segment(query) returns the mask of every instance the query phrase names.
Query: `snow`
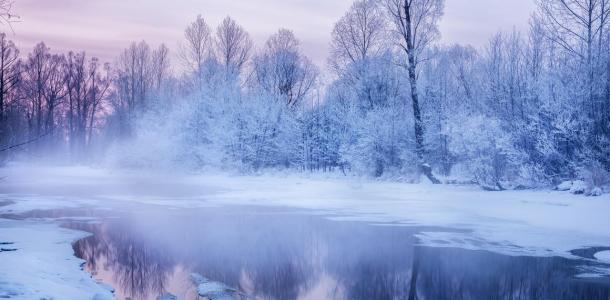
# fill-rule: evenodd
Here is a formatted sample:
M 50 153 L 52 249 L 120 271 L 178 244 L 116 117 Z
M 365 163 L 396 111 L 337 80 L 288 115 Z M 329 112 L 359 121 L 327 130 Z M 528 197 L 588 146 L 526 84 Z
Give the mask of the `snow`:
M 422 244 L 441 247 L 460 247 L 468 249 L 483 249 L 511 255 L 560 256 L 574 258 L 570 250 L 596 246 L 610 246 L 610 219 L 606 216 L 610 208 L 610 195 L 605 194 L 599 197 L 585 197 L 559 191 L 537 190 L 486 192 L 475 186 L 411 184 L 377 181 L 333 175 L 315 175 L 280 173 L 255 176 L 238 176 L 221 172 L 187 175 L 169 172 L 141 172 L 98 169 L 86 167 L 31 167 L 16 165 L 0 170 L 0 177 L 6 178 L 0 184 L 0 200 L 12 200 L 15 204 L 0 207 L 0 213 L 17 213 L 39 208 L 88 207 L 127 209 L 141 203 L 173 207 L 192 208 L 223 205 L 246 205 L 277 206 L 301 208 L 339 220 L 357 220 L 393 226 L 427 225 L 463 229 L 459 231 L 428 230 L 419 234 Z M 82 235 L 73 231 L 58 228 L 54 223 L 37 220 L 23 221 L 2 220 L 0 224 L 0 240 L 15 242 L 16 252 L 0 252 L 0 282 L 4 282 L 1 291 L 28 292 L 21 297 L 56 295 L 65 288 L 71 299 L 88 299 L 80 292 L 90 291 L 89 298 L 96 294 L 107 296 L 111 293 L 96 283 L 79 269 L 79 260 L 73 257 L 70 242 Z M 17 269 L 24 269 L 22 273 L 11 272 Z
M 588 195 L 593 197 L 597 197 L 602 195 L 603 194 L 603 190 L 601 188 L 597 187 L 596 187 L 592 189 Z
M 600 261 L 606 263 L 610 263 L 610 251 L 600 251 L 595 254 L 595 258 Z
M 194 283 L 198 285 L 197 289 L 198 295 L 207 299 L 224 300 L 235 299 L 230 295 L 237 292 L 236 290 L 222 283 L 210 280 L 199 274 L 193 273 L 191 275 L 191 279 Z
M 82 232 L 63 229 L 54 224 L 37 222 L 0 219 L 0 242 L 4 243 L 3 248 L 16 249 L 12 251 L 0 251 L 0 298 L 21 299 L 92 299 L 99 300 L 114 299 L 112 292 L 105 287 L 98 284 L 80 267 L 83 261 L 73 256 L 72 242 L 85 236 Z
M 581 180 L 577 180 L 572 182 L 572 185 L 570 189 L 570 193 L 575 194 L 583 194 L 586 192 L 587 186 L 585 182 Z
M 559 184 L 556 188 L 556 190 L 561 191 L 569 191 L 572 187 L 572 181 L 563 181 L 563 182 Z

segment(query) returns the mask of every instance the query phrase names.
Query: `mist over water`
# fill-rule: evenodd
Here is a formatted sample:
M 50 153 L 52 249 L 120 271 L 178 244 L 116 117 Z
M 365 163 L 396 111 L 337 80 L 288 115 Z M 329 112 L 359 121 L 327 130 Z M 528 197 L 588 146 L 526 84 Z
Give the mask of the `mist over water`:
M 421 231 L 448 230 L 444 229 L 376 225 L 358 222 L 339 222 L 298 210 L 260 207 L 226 207 L 213 208 L 162 210 L 143 208 L 137 212 L 124 214 L 96 223 L 69 222 L 66 227 L 93 232 L 92 236 L 83 239 L 73 244 L 76 255 L 86 260 L 85 269 L 97 279 L 114 286 L 118 298 L 153 299 L 165 293 L 170 293 L 184 299 L 197 299 L 197 288 L 190 275 L 196 273 L 235 289 L 243 294 L 231 294 L 236 299 L 247 299 L 244 295 L 259 299 L 410 299 L 410 292 L 415 286 L 419 299 L 605 299 L 610 296 L 610 281 L 603 279 L 593 280 L 576 278 L 580 268 L 588 266 L 593 262 L 554 258 L 512 257 L 487 252 L 448 248 L 430 248 L 419 245 L 413 234 Z

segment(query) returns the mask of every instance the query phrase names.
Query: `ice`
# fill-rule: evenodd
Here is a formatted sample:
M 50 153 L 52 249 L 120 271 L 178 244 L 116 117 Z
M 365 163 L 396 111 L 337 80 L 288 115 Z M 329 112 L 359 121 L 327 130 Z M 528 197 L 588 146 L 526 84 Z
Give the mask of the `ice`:
M 601 251 L 595 254 L 595 258 L 600 261 L 606 263 L 610 263 L 610 251 Z
M 191 274 L 191 278 L 194 283 L 198 285 L 197 290 L 199 296 L 204 297 L 211 300 L 221 300 L 225 299 L 227 300 L 234 299 L 231 295 L 238 292 L 236 290 L 224 284 L 219 282 L 213 281 L 197 273 Z

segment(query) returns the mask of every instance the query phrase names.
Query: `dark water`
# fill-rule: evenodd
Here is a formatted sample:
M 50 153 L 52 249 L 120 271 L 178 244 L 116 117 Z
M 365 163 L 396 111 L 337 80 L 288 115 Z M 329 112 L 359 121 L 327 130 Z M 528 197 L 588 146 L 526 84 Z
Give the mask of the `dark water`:
M 200 299 L 190 278 L 190 273 L 198 273 L 214 281 L 220 282 L 240 292 L 232 293 L 234 299 L 610 299 L 610 280 L 606 278 L 589 280 L 575 278 L 578 268 L 594 263 L 589 260 L 571 260 L 560 258 L 510 257 L 487 252 L 445 248 L 431 248 L 419 246 L 413 235 L 424 228 L 380 226 L 357 222 L 336 222 L 317 216 L 291 210 L 256 208 L 206 208 L 193 210 L 148 210 L 106 219 L 102 223 L 70 222 L 67 227 L 89 231 L 95 234 L 74 244 L 75 254 L 86 260 L 85 268 L 97 278 L 115 287 L 118 299 L 154 299 L 167 292 L 186 300 Z

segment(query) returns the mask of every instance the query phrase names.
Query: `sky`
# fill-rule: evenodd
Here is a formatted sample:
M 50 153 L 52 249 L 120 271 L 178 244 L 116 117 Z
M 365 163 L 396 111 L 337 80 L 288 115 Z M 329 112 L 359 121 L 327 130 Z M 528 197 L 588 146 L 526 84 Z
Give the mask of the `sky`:
M 214 27 L 228 15 L 235 19 L 249 31 L 258 46 L 263 45 L 265 40 L 281 27 L 293 30 L 301 42 L 304 52 L 320 67 L 325 67 L 331 32 L 334 24 L 352 4 L 351 0 L 143 0 L 15 0 L 14 13 L 20 16 L 20 21 L 12 25 L 14 31 L 6 30 L 23 52 L 28 52 L 38 41 L 43 41 L 54 51 L 84 50 L 90 55 L 112 62 L 119 52 L 133 41 L 145 40 L 153 46 L 164 43 L 172 50 L 176 50 L 183 36 L 184 28 L 200 14 L 204 17 L 210 26 Z M 500 30 L 526 30 L 528 20 L 535 6 L 531 0 L 446 0 L 445 15 L 440 24 L 442 43 L 458 43 L 482 47 L 492 34 Z

